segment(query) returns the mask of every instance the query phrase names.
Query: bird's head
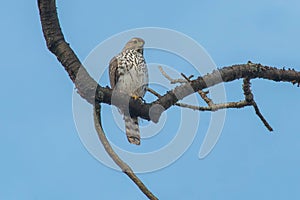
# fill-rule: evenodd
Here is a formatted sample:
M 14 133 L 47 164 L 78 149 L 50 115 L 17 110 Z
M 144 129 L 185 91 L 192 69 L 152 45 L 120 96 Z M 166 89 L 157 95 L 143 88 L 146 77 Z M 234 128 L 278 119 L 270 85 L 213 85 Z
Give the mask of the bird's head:
M 143 39 L 139 38 L 133 38 L 128 41 L 123 49 L 123 51 L 126 50 L 132 49 L 136 50 L 141 53 L 143 54 L 143 47 L 145 43 L 145 41 Z

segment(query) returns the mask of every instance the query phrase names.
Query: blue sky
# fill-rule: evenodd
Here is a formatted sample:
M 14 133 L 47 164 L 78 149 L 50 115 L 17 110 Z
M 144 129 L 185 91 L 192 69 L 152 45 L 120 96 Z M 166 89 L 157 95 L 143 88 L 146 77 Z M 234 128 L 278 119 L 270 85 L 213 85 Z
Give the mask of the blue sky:
M 0 171 L 0 200 L 95 199 L 147 199 L 124 174 L 104 166 L 91 155 L 80 141 L 73 118 L 72 99 L 74 87 L 63 68 L 56 59 L 46 48 L 41 29 L 36 1 L 20 2 L 7 1 L 2 3 L 0 15 L 1 31 L 1 61 L 0 149 L 1 166 Z M 182 157 L 166 168 L 153 172 L 138 175 L 160 199 L 204 199 L 208 200 L 231 199 L 300 199 L 300 156 L 298 118 L 300 97 L 298 88 L 290 84 L 259 80 L 253 80 L 252 87 L 255 97 L 262 112 L 274 129 L 274 133 L 269 133 L 256 116 L 252 108 L 227 111 L 225 123 L 220 139 L 210 155 L 201 161 L 198 157 L 199 148 L 202 142 L 210 114 L 202 113 L 198 132 L 192 144 Z M 180 3 L 153 0 L 141 3 L 140 1 L 108 1 L 104 2 L 94 1 L 59 1 L 57 5 L 62 29 L 66 38 L 81 60 L 85 59 L 98 44 L 115 34 L 129 29 L 152 26 L 173 29 L 189 36 L 202 45 L 210 55 L 218 67 L 251 61 L 277 67 L 290 67 L 300 71 L 299 53 L 300 49 L 300 17 L 298 1 L 185 1 Z M 229 101 L 242 99 L 241 80 L 225 85 L 227 97 Z M 107 124 L 106 129 L 116 133 L 123 146 L 127 145 L 119 129 Z M 177 123 L 175 116 L 166 119 L 168 123 Z M 168 64 L 175 66 L 171 59 L 165 59 Z M 178 112 L 175 108 L 167 112 L 172 114 Z M 163 134 L 172 132 L 172 127 Z M 108 110 L 109 106 L 104 106 L 104 111 Z M 157 60 L 164 58 L 159 54 Z M 151 146 L 151 139 L 147 147 Z M 151 60 L 156 60 L 152 55 Z

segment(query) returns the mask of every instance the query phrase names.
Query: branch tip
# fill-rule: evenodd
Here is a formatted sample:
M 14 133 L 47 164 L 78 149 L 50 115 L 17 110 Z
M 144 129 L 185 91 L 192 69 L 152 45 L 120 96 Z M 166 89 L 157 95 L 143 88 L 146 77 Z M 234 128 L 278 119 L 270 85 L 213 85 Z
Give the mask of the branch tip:
M 95 103 L 94 106 L 94 113 L 93 111 L 94 119 L 94 125 L 98 135 L 99 139 L 104 147 L 106 152 L 107 152 L 112 159 L 128 177 L 132 180 L 147 197 L 151 200 L 158 200 L 158 198 L 152 194 L 152 193 L 136 175 L 133 171 L 129 166 L 129 165 L 124 162 L 115 152 L 112 148 L 108 140 L 105 135 L 105 134 L 102 128 L 101 119 L 101 108 L 100 104 Z

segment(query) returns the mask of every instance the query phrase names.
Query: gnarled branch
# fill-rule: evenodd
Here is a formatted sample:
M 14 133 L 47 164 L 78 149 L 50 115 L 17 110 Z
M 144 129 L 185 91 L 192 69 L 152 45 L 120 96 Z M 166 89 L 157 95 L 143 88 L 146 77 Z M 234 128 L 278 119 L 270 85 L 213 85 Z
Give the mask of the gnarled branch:
M 73 51 L 65 41 L 62 33 L 60 27 L 57 15 L 55 0 L 38 0 L 38 3 L 43 31 L 46 41 L 48 49 L 54 54 L 64 67 L 68 73 L 71 79 L 75 85 L 79 94 L 90 103 L 94 105 L 94 120 L 95 128 L 98 134 L 98 136 L 104 147 L 106 151 L 113 160 L 122 170 L 139 188 L 148 198 L 154 200 L 158 200 L 147 188 L 143 183 L 135 174 L 129 166 L 119 158 L 110 145 L 103 131 L 101 123 L 100 112 L 100 107 L 99 102 L 104 102 L 105 99 L 109 99 L 109 101 L 105 103 L 110 103 L 111 93 L 111 89 L 102 87 L 94 80 L 91 77 L 87 72 Z
M 111 101 L 112 95 L 112 90 L 108 87 L 101 86 L 91 77 L 65 39 L 61 30 L 57 14 L 55 0 L 38 0 L 38 4 L 43 33 L 45 38 L 48 49 L 54 54 L 65 69 L 76 88 L 78 93 L 91 104 L 95 105 L 94 118 L 95 116 L 95 126 L 98 131 L 101 140 L 107 151 L 112 158 L 121 168 L 139 187 L 149 198 L 156 199 L 156 197 L 142 184 L 129 167 L 116 157 L 108 142 L 103 134 L 100 119 L 100 110 L 99 103 L 113 104 L 114 106 L 121 107 L 123 103 L 130 99 L 129 104 L 130 115 L 140 117 L 154 122 L 158 122 L 161 115 L 165 110 L 178 103 L 178 101 L 193 93 L 223 82 L 228 82 L 243 78 L 251 79 L 260 78 L 276 81 L 281 81 L 300 84 L 300 73 L 292 69 L 285 70 L 253 63 L 242 64 L 225 67 L 214 71 L 206 75 L 202 76 L 178 86 L 164 94 L 159 96 L 156 100 L 150 103 L 145 103 L 139 100 L 135 100 L 124 94 L 118 94 L 118 101 Z M 264 121 L 254 101 L 252 103 L 259 117 Z M 151 119 L 150 116 L 150 109 L 151 111 Z
M 144 103 L 138 100 L 130 99 L 129 104 L 129 108 L 131 116 L 137 116 L 147 120 L 152 120 L 153 122 L 157 122 L 163 112 L 185 97 L 197 91 L 202 90 L 223 82 L 228 82 L 247 77 L 251 79 L 260 78 L 276 81 L 281 81 L 295 83 L 300 83 L 300 73 L 292 69 L 279 69 L 259 64 L 248 63 L 246 64 L 240 64 L 226 67 L 216 70 L 211 73 L 193 80 L 189 83 L 183 84 L 175 88 L 151 103 Z M 119 108 L 129 97 L 121 93 L 118 97 L 118 101 L 111 102 L 112 90 L 108 87 L 102 87 L 90 76 L 69 45 L 65 40 L 60 27 L 57 15 L 55 0 L 38 0 L 41 22 L 44 35 L 48 49 L 54 54 L 64 67 L 68 73 L 70 78 L 75 85 L 79 94 L 90 103 L 93 104 L 95 100 L 99 103 L 113 104 Z M 151 107 L 156 104 L 159 104 L 160 106 Z M 151 119 L 149 114 L 151 108 Z M 193 91 L 189 90 L 192 86 Z

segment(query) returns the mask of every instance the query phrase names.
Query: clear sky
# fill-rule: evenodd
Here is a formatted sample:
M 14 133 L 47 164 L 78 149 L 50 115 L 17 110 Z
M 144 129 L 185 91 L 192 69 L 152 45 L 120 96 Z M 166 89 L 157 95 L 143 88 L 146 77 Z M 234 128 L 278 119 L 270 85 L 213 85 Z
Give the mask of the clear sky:
M 0 9 L 1 41 L 0 52 L 1 58 L 0 149 L 0 200 L 98 199 L 147 199 L 123 173 L 107 167 L 98 161 L 86 150 L 79 137 L 73 117 L 72 100 L 74 86 L 58 61 L 46 48 L 41 29 L 36 1 L 4 1 Z M 261 111 L 275 130 L 270 134 L 255 114 L 252 108 L 227 111 L 225 123 L 220 139 L 211 153 L 203 160 L 198 159 L 199 149 L 209 122 L 209 114 L 202 112 L 197 134 L 192 144 L 177 161 L 165 168 L 149 173 L 143 173 L 138 175 L 152 191 L 161 199 L 189 199 L 193 200 L 246 199 L 300 199 L 300 149 L 299 116 L 300 88 L 287 83 L 278 83 L 262 80 L 256 80 L 251 83 L 254 94 Z M 299 1 L 266 0 L 262 1 L 183 1 L 179 4 L 172 1 L 110 1 L 59 1 L 57 5 L 62 29 L 67 40 L 80 59 L 84 60 L 97 45 L 113 35 L 129 29 L 145 27 L 159 27 L 173 29 L 189 36 L 203 46 L 219 68 L 238 63 L 245 63 L 249 60 L 276 67 L 294 68 L 300 72 L 299 54 L 300 50 L 300 5 Z M 180 113 L 178 109 L 167 110 L 166 127 L 157 137 L 163 140 L 147 139 L 138 151 L 143 152 L 154 147 L 163 146 L 167 139 L 172 139 L 173 127 L 169 125 L 178 123 Z M 109 136 L 124 148 L 132 149 L 119 129 L 113 124 L 107 123 L 104 128 Z M 227 98 L 230 101 L 243 99 L 240 80 L 225 85 Z M 184 72 L 183 64 L 156 52 L 157 58 L 148 50 L 148 60 L 159 63 L 163 60 L 167 64 Z M 107 77 L 100 83 L 108 84 Z M 109 106 L 104 106 L 104 112 L 108 112 Z M 120 51 L 124 44 L 120 42 Z M 147 50 L 145 54 L 147 61 Z

